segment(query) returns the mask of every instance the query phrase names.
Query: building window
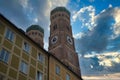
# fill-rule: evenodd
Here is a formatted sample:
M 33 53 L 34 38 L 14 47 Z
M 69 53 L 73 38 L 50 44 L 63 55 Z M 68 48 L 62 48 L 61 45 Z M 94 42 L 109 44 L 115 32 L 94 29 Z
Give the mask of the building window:
M 0 53 L 0 60 L 6 63 L 8 63 L 9 58 L 9 54 L 10 54 L 7 50 L 3 49 L 2 49 Z
M 60 68 L 57 64 L 56 67 L 56 74 L 58 74 L 59 76 L 60 72 Z
M 61 16 L 61 14 L 58 15 Z
M 39 71 L 37 71 L 37 80 L 43 80 L 43 74 Z
M 54 19 L 54 16 L 51 18 Z
M 7 28 L 5 37 L 11 41 L 15 40 L 14 39 L 14 34 L 11 30 Z
M 34 35 L 34 32 L 32 32 L 32 35 Z
M 53 27 L 53 30 L 56 30 L 57 29 L 57 25 L 56 23 Z
M 70 80 L 70 75 L 68 74 L 66 74 L 66 80 Z
M 31 33 L 28 34 L 31 35 Z
M 42 36 L 39 32 L 39 36 L 42 37 Z
M 20 71 L 26 74 L 27 74 L 28 68 L 28 64 L 23 61 L 22 60 L 20 67 Z
M 28 43 L 24 42 L 24 46 L 23 46 L 25 51 L 29 53 L 30 49 L 30 45 Z
M 38 60 L 42 63 L 44 63 L 45 58 L 44 55 L 39 53 L 38 56 Z
M 5 77 L 4 76 L 0 74 L 0 80 L 6 80 L 4 79 Z
M 37 35 L 37 32 L 35 32 L 35 35 Z
M 69 27 L 67 26 L 66 26 L 68 31 L 69 31 Z

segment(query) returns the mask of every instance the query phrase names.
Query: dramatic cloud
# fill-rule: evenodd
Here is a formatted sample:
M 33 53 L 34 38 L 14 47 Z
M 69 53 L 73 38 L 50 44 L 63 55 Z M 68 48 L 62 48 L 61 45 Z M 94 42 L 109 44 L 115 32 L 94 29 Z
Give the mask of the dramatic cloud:
M 91 74 L 101 75 L 102 73 L 102 75 L 110 73 L 109 74 L 117 73 L 115 72 L 120 72 L 120 67 L 119 69 L 120 63 L 120 53 L 118 52 L 107 52 L 109 53 L 105 53 L 93 55 L 87 55 L 83 57 L 78 58 L 80 59 L 81 68 L 83 76 L 84 75 L 93 75 Z
M 79 20 L 82 24 L 81 28 L 82 27 L 87 27 L 91 30 L 95 24 L 94 25 L 95 13 L 95 8 L 92 6 L 86 6 L 88 7 L 84 7 L 82 8 L 78 11 L 74 13 L 72 17 L 72 21 L 75 22 L 77 20 Z
M 119 18 L 118 20 L 119 15 L 118 15 L 120 8 L 113 8 L 111 7 L 107 9 L 102 11 L 101 13 L 93 17 L 95 18 L 95 19 L 93 23 L 96 25 L 93 25 L 93 29 L 89 30 L 83 37 L 78 40 L 76 40 L 77 47 L 76 47 L 78 52 L 81 54 L 88 54 L 88 53 L 90 54 L 94 52 L 99 53 L 103 52 L 107 49 L 106 48 L 110 46 L 109 44 L 111 43 L 109 43 L 110 41 L 112 44 L 115 39 L 115 37 L 113 41 L 113 39 L 110 39 L 114 36 L 120 33 L 118 32 L 120 31 L 118 31 L 120 27 L 119 24 Z M 116 47 L 114 46 L 118 46 L 117 45 L 113 45 L 112 46 Z M 119 42 L 118 47 L 120 44 L 120 40 Z M 116 37 L 117 39 L 118 37 L 118 36 Z M 116 43 L 114 41 L 114 43 L 114 44 Z M 117 31 L 116 29 L 117 27 Z M 74 18 L 75 20 L 75 17 Z
M 114 11 L 114 15 L 113 15 L 115 19 L 114 30 L 114 34 L 115 32 L 116 36 L 119 36 L 120 34 L 120 8 L 115 8 Z
M 30 21 L 26 16 L 26 15 L 23 10 L 23 8 L 20 4 L 19 1 L 14 0 L 12 1 L 0 0 L 0 13 L 1 13 L 9 19 L 15 24 L 19 26 L 18 27 L 24 28 L 23 27 L 23 23 L 25 28 L 27 26 L 26 23 L 27 21 L 28 25 Z M 18 17 L 19 17 L 19 18 L 18 19 Z
M 76 39 L 78 39 L 83 37 L 84 35 L 84 33 L 80 32 L 72 36 Z

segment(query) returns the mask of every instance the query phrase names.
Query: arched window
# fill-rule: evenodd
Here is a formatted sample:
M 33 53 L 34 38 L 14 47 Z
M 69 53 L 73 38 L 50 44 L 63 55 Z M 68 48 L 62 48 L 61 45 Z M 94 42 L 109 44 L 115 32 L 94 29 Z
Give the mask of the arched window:
M 58 15 L 61 16 L 61 14 Z
M 56 23 L 53 27 L 53 30 L 56 30 L 57 29 L 57 25 Z
M 37 32 L 35 32 L 35 35 L 37 35 Z

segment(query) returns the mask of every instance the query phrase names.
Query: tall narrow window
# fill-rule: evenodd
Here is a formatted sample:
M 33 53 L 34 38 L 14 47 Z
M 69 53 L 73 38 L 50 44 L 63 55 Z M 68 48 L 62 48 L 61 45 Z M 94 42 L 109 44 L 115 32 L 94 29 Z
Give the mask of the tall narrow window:
M 3 49 L 2 49 L 0 53 L 0 60 L 6 63 L 8 63 L 9 58 L 9 54 L 10 54 L 7 50 Z
M 59 76 L 60 72 L 60 68 L 57 64 L 56 67 L 56 74 L 58 74 Z
M 0 74 L 0 80 L 6 80 L 4 78 L 6 77 Z
M 11 41 L 15 40 L 14 39 L 14 34 L 11 30 L 7 28 L 5 37 Z
M 53 30 L 56 30 L 57 29 L 57 25 L 56 23 L 53 27 Z
M 23 47 L 25 51 L 29 53 L 30 49 L 30 45 L 28 43 L 24 42 L 24 46 Z
M 37 80 L 43 80 L 43 74 L 39 71 L 37 71 Z
M 20 71 L 26 74 L 27 74 L 28 68 L 28 64 L 23 61 L 22 60 L 20 67 Z
M 67 26 L 66 26 L 68 31 L 69 31 L 69 27 Z
M 66 74 L 66 80 L 70 80 L 70 75 L 68 74 Z
M 44 63 L 45 59 L 44 55 L 40 53 L 38 55 L 38 60 L 42 63 Z

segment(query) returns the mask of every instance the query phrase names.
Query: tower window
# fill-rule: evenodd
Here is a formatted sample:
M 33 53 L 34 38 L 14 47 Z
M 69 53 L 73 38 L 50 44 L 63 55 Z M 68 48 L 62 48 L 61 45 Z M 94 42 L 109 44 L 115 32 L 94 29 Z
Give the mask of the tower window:
M 53 27 L 53 30 L 56 30 L 57 29 L 57 25 L 56 23 Z
M 54 16 L 51 18 L 54 19 Z
M 58 74 L 59 76 L 60 72 L 60 68 L 57 64 L 56 67 L 56 74 Z
M 15 40 L 14 39 L 14 34 L 11 30 L 7 28 L 6 35 L 5 37 L 11 41 Z
M 28 34 L 31 35 L 31 33 Z
M 61 14 L 58 15 L 61 16 Z
M 0 60 L 6 63 L 8 63 L 9 58 L 9 54 L 10 54 L 7 50 L 3 49 L 2 49 L 0 53 Z
M 32 35 L 34 35 L 34 32 L 32 32 Z
M 67 25 L 67 29 L 69 32 L 69 27 Z
M 37 32 L 35 32 L 35 35 L 37 35 Z

